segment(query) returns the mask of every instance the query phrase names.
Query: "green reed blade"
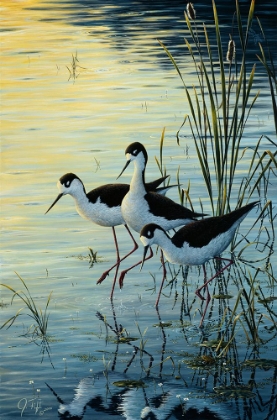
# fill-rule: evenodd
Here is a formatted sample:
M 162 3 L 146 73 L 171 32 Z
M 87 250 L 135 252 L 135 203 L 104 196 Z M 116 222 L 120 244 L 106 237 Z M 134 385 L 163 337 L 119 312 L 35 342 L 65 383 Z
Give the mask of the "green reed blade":
M 205 77 L 206 84 L 208 89 L 211 111 L 211 117 L 214 146 L 215 148 L 214 161 L 216 174 L 217 188 L 218 192 L 217 215 L 221 214 L 221 201 L 223 188 L 222 183 L 222 164 L 221 166 L 222 160 L 222 150 L 221 137 L 219 132 L 220 130 L 219 128 L 217 115 L 212 88 L 210 82 L 208 73 L 205 65 L 203 63 L 203 69 Z
M 192 113 L 193 119 L 195 122 L 196 120 L 193 104 L 191 98 L 191 97 L 188 91 L 185 83 L 180 70 L 176 62 L 171 54 L 164 44 L 159 40 L 158 41 L 167 54 L 174 66 L 177 72 L 183 83 L 189 104 L 190 109 Z M 196 126 L 197 128 L 197 125 Z
M 237 19 L 238 31 L 240 39 L 240 43 L 243 48 L 244 45 L 244 36 L 242 22 L 241 18 L 240 7 L 239 0 L 236 0 L 236 13 Z
M 212 51 L 206 26 L 204 24 L 204 31 L 206 43 L 210 65 L 210 70 L 212 78 L 213 89 L 216 101 L 217 108 L 219 107 L 218 102 L 218 96 L 216 80 L 215 78 L 214 63 Z
M 161 135 L 160 144 L 160 160 L 161 174 L 163 175 L 163 148 L 165 132 L 165 127 L 164 127 Z
M 209 170 L 209 166 L 203 157 L 198 145 L 198 141 L 199 137 L 197 138 L 195 137 L 193 128 L 191 122 L 190 117 L 188 117 L 188 119 L 191 129 L 191 131 L 193 135 L 195 145 L 197 154 L 202 172 L 208 192 L 209 196 L 210 196 L 212 208 L 213 208 L 213 197 L 211 179 Z
M 182 81 L 184 86 L 186 86 L 184 81 L 180 70 L 176 62 L 173 57 L 169 51 L 162 42 L 158 39 L 157 40 L 165 51 L 173 64 L 176 70 L 179 75 L 179 76 Z
M 24 309 L 22 308 L 18 310 L 16 314 L 6 321 L 0 328 L 1 329 L 5 327 L 9 322 L 11 324 L 6 328 L 9 329 L 11 327 L 17 318 L 17 316 L 18 318 L 21 314 L 22 316 L 21 311 Z
M 179 197 L 181 205 L 183 205 L 183 200 L 181 187 L 180 180 L 180 167 L 179 165 L 176 173 L 177 185 Z
M 195 87 L 193 86 L 194 93 L 196 105 L 197 111 L 197 124 L 199 128 L 199 131 L 202 139 L 203 136 L 202 133 L 202 115 L 199 100 L 197 92 Z
M 226 114 L 227 116 L 226 101 L 226 83 L 225 76 L 224 61 L 221 40 L 221 36 L 220 31 L 217 11 L 215 3 L 215 1 L 214 0 L 212 1 L 215 25 L 217 43 L 219 62 L 220 67 L 221 87 L 222 110 L 223 114 L 224 137 L 224 139 L 227 139 L 227 121 Z M 221 144 L 221 151 L 223 147 L 223 144 Z
M 16 272 L 15 273 L 23 284 L 26 289 L 28 293 L 28 297 L 24 292 L 22 292 L 25 297 L 26 297 L 26 301 L 24 301 L 27 305 L 30 310 L 38 316 L 39 316 L 38 311 L 36 307 L 35 303 L 32 297 L 26 284 L 21 276 Z
M 184 14 L 185 20 L 191 36 L 194 42 L 196 47 L 198 47 L 198 52 L 199 50 L 199 45 L 198 40 L 194 32 L 194 29 L 193 29 L 189 18 L 185 10 Z
M 266 70 L 268 77 L 269 84 L 272 101 L 273 112 L 276 132 L 277 134 L 277 103 L 276 99 L 277 89 L 277 77 L 275 73 L 274 63 L 269 50 L 269 54 L 271 62 L 271 69 L 268 65 L 264 50 L 261 44 L 259 42 L 260 51 L 261 49 L 262 59 L 261 57 L 257 55 L 257 57 L 261 63 L 262 63 Z
M 179 134 L 181 130 L 185 124 L 187 119 L 189 116 L 187 113 L 184 117 L 184 121 L 183 122 L 179 128 L 176 134 L 177 142 L 178 145 L 180 145 L 180 143 Z
M 255 0 L 252 0 L 250 6 L 248 16 L 246 32 L 245 41 L 245 46 L 244 44 L 245 49 L 246 49 L 248 41 L 249 36 L 249 32 L 251 28 L 254 15 L 255 5 Z
M 270 166 L 273 162 L 274 163 L 276 168 L 277 166 L 277 162 L 275 158 L 276 154 L 277 153 L 273 154 L 272 153 L 271 151 L 264 151 L 263 155 L 262 155 L 257 164 L 255 169 L 254 169 L 252 174 L 250 178 L 249 179 L 250 182 L 256 173 L 261 163 L 265 156 L 269 155 L 270 156 L 270 160 L 267 163 L 262 171 L 259 175 L 255 183 L 251 189 L 249 193 L 249 197 L 251 197 L 254 191 L 256 190 L 257 186 L 264 175 L 270 167 Z

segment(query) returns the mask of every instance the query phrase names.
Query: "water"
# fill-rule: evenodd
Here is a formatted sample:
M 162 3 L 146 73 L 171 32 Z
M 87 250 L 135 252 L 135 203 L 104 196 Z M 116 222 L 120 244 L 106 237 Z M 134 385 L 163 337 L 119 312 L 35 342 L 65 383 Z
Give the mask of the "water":
M 48 214 L 44 214 L 57 195 L 56 181 L 67 172 L 74 172 L 83 180 L 87 190 L 115 180 L 125 163 L 124 149 L 133 141 L 143 141 L 149 153 L 147 180 L 160 176 L 154 157 L 159 157 L 159 144 L 162 131 L 165 126 L 164 163 L 175 184 L 177 168 L 181 164 L 180 179 L 185 189 L 191 180 L 190 194 L 196 210 L 200 210 L 199 196 L 210 213 L 208 201 L 193 143 L 188 131 L 181 131 L 181 147 L 177 146 L 176 133 L 189 109 L 175 71 L 156 39 L 164 41 L 181 64 L 189 87 L 195 83 L 194 73 L 183 48 L 183 39 L 186 34 L 181 1 L 174 6 L 155 2 L 150 7 L 142 2 L 127 3 L 78 2 L 27 0 L 2 3 L 2 209 L 2 282 L 19 291 L 23 287 L 16 273 L 24 279 L 37 306 L 44 310 L 49 292 L 53 292 L 49 307 L 49 332 L 50 357 L 27 334 L 32 322 L 27 310 L 18 298 L 10 307 L 11 291 L 1 288 L 1 325 L 23 307 L 22 314 L 9 330 L 1 329 L 2 379 L 1 419 L 25 417 L 63 418 L 64 404 L 71 404 L 75 394 L 80 398 L 69 409 L 81 418 L 89 418 L 97 413 L 97 418 L 181 418 L 184 410 L 195 419 L 197 406 L 204 419 L 210 409 L 214 418 L 274 419 L 276 414 L 275 384 L 276 366 L 246 367 L 241 363 L 252 358 L 275 359 L 276 340 L 272 319 L 277 322 L 274 301 L 270 302 L 271 314 L 255 299 L 256 319 L 266 312 L 259 326 L 260 341 L 250 345 L 241 326 L 226 357 L 216 360 L 213 348 L 202 346 L 205 335 L 198 329 L 201 304 L 193 293 L 203 280 L 202 270 L 195 266 L 182 274 L 175 266 L 176 277 L 163 292 L 159 313 L 153 308 L 161 278 L 158 255 L 146 264 L 142 272 L 135 270 L 126 277 L 122 291 L 116 288 L 113 307 L 109 299 L 113 274 L 98 286 L 95 282 L 116 259 L 111 230 L 83 221 L 75 211 L 71 196 L 64 197 Z M 248 270 L 254 275 L 255 270 L 240 263 L 211 286 L 212 293 L 226 292 L 233 296 L 229 301 L 214 299 L 207 315 L 204 332 L 208 340 L 217 338 L 217 319 L 223 317 L 226 307 L 234 308 L 239 291 L 244 286 L 249 293 Z M 253 146 L 262 134 L 274 138 L 274 124 L 266 80 L 258 66 L 256 83 L 262 92 L 258 104 L 251 115 L 243 146 Z M 224 399 L 214 392 L 213 387 L 247 385 L 251 381 L 253 398 Z M 268 38 L 274 39 L 276 5 L 272 1 L 267 7 L 257 4 L 257 11 L 267 30 Z M 267 218 L 264 223 L 269 233 L 268 247 L 248 247 L 242 255 L 253 262 L 261 257 L 261 269 L 273 240 Z M 123 227 L 117 227 L 121 256 L 129 251 L 131 242 Z M 268 277 L 260 271 L 257 279 L 266 297 L 274 295 Z M 200 3 L 197 14 L 209 25 L 210 6 Z M 276 206 L 276 181 L 273 177 L 266 194 Z M 226 25 L 233 10 L 219 5 L 219 16 Z M 253 211 L 242 224 L 240 232 L 244 235 L 255 219 Z M 249 158 L 247 153 L 238 168 L 237 181 L 239 185 Z M 122 324 L 122 337 L 132 337 L 134 341 L 117 343 L 115 332 Z M 121 270 L 142 257 L 141 246 L 134 256 L 122 263 Z M 140 381 L 132 388 L 114 386 L 121 379 Z M 89 247 L 96 253 L 100 261 L 90 266 Z M 275 152 L 274 145 L 263 141 L 261 148 Z M 121 181 L 129 182 L 132 169 L 127 169 Z M 253 36 L 250 50 L 258 54 L 258 47 Z M 179 201 L 177 189 L 168 194 L 174 200 Z M 244 298 L 237 312 L 248 309 Z M 226 28 L 223 39 L 228 40 L 230 28 Z M 215 267 L 211 262 L 207 272 L 214 273 Z M 271 265 L 276 268 L 276 256 L 272 255 Z M 248 239 L 255 239 L 259 225 Z M 202 356 L 213 357 L 204 363 Z M 262 243 L 268 235 L 264 229 Z M 175 275 L 169 272 L 169 280 Z

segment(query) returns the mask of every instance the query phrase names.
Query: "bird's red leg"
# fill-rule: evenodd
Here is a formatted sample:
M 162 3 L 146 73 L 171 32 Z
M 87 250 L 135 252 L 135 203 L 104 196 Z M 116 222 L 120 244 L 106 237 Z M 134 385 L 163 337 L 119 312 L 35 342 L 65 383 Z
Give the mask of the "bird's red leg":
M 208 285 L 206 288 L 207 292 L 206 303 L 203 314 L 202 315 L 200 322 L 199 327 L 201 327 L 203 322 L 205 318 L 206 313 L 208 308 L 209 303 L 211 299 L 210 294 L 208 289 Z
M 117 261 L 111 268 L 104 272 L 97 282 L 97 284 L 100 284 L 107 276 L 114 267 L 118 267 L 122 261 L 128 257 L 130 255 L 138 248 L 138 246 L 130 230 L 127 225 L 124 225 L 130 236 L 133 241 L 134 246 L 132 250 L 122 258 L 120 259 L 119 255 L 119 251 L 118 244 L 115 232 L 115 228 L 113 227 L 112 227 L 115 245 L 116 249 L 117 257 Z
M 116 235 L 114 226 L 112 227 L 114 238 L 114 240 L 116 248 L 117 259 L 116 270 L 112 287 L 110 297 L 111 300 L 113 300 L 113 295 L 116 282 L 118 272 L 120 263 L 120 258 L 118 244 Z M 111 270 L 110 268 L 109 272 Z
M 204 300 L 203 296 L 200 293 L 201 290 L 205 287 L 215 278 L 225 270 L 231 265 L 233 264 L 233 260 L 227 259 L 228 258 L 213 257 L 220 260 L 223 260 L 228 261 L 228 264 L 225 266 L 220 270 L 212 277 L 209 280 L 205 281 L 203 285 L 199 288 L 195 292 L 198 297 L 202 300 Z M 206 278 L 206 272 L 204 268 L 205 280 Z
M 206 271 L 205 264 L 203 264 L 204 278 L 204 285 L 201 287 L 202 289 L 205 285 L 205 288 L 207 292 L 206 303 L 203 314 L 202 315 L 200 322 L 199 327 L 201 327 L 203 322 L 205 318 L 206 313 L 208 308 L 209 303 L 211 299 L 207 283 L 206 278 L 207 280 L 207 275 Z M 199 294 L 198 296 L 203 300 L 205 299 Z
M 161 259 L 163 270 L 163 277 L 161 285 L 159 291 L 157 299 L 155 305 L 156 309 L 158 307 L 161 294 L 162 289 L 163 287 L 164 281 L 166 277 L 166 271 L 164 259 L 163 252 L 161 248 Z
M 116 271 L 114 277 L 113 283 L 110 296 L 110 300 L 113 301 L 113 295 L 116 282 L 117 276 L 119 269 L 120 264 L 117 264 L 116 267 Z
M 123 282 L 126 274 L 131 270 L 142 263 L 142 260 L 127 269 L 121 272 L 119 279 L 120 290 L 123 286 Z M 153 257 L 153 252 L 151 248 L 150 249 L 150 254 L 146 259 L 145 257 L 145 261 L 148 260 Z

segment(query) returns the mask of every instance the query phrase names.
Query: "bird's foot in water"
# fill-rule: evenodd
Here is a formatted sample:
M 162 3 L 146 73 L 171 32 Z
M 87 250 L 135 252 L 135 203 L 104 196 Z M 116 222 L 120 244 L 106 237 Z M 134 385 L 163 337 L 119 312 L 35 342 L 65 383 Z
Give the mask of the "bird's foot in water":
M 197 289 L 195 292 L 195 293 L 202 301 L 206 300 L 200 293 L 200 289 Z
M 103 273 L 99 279 L 96 284 L 101 284 L 109 274 L 109 271 L 107 271 Z
M 125 276 L 127 272 L 128 271 L 122 271 L 119 278 L 119 285 L 121 290 L 123 287 L 123 283 Z

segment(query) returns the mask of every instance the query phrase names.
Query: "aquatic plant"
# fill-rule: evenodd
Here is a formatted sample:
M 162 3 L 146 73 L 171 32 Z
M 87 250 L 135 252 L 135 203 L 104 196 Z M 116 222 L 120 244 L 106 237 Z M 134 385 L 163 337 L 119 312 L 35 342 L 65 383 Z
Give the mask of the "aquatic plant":
M 257 57 L 264 67 L 266 71 L 268 78 L 271 96 L 272 102 L 273 115 L 274 119 L 276 135 L 277 135 L 277 99 L 276 101 L 277 93 L 277 74 L 275 68 L 274 62 L 270 47 L 265 34 L 261 23 L 258 17 L 256 17 L 264 40 L 266 41 L 266 52 L 260 41 L 262 40 L 257 40 L 262 55 L 257 55 Z
M 167 47 L 162 41 L 158 40 L 174 66 L 182 82 L 188 102 L 190 113 L 185 115 L 184 120 L 177 133 L 177 143 L 180 144 L 180 133 L 185 124 L 189 124 L 206 188 L 214 215 L 221 215 L 229 211 L 238 163 L 250 151 L 250 163 L 248 172 L 243 179 L 238 194 L 237 202 L 240 207 L 245 198 L 250 198 L 254 191 L 259 190 L 260 183 L 266 180 L 272 164 L 277 168 L 276 154 L 267 149 L 260 155 L 261 140 L 265 138 L 272 143 L 267 137 L 261 136 L 253 150 L 243 146 L 243 137 L 249 117 L 259 96 L 259 91 L 253 93 L 256 63 L 248 70 L 247 53 L 248 41 L 254 14 L 255 0 L 251 1 L 245 32 L 240 11 L 239 1 L 236 0 L 236 25 L 238 32 L 239 45 L 236 45 L 231 35 L 226 54 L 224 50 L 215 0 L 212 0 L 213 10 L 216 47 L 212 47 L 207 26 L 203 24 L 204 40 L 200 40 L 199 32 L 195 21 L 195 11 L 191 12 L 190 8 L 185 13 L 185 19 L 191 40 L 185 39 L 185 44 L 194 65 L 197 84 L 189 89 L 179 66 Z M 268 64 L 261 48 L 262 55 L 262 61 L 269 75 L 271 82 L 271 92 L 273 97 L 273 82 L 275 74 Z M 183 191 L 182 194 L 189 198 L 189 191 Z M 239 60 L 235 53 L 239 49 Z
M 50 293 L 46 302 L 45 309 L 38 308 L 37 304 L 33 298 L 29 289 L 25 282 L 20 275 L 16 273 L 26 291 L 22 290 L 17 291 L 10 286 L 6 284 L 0 284 L 2 286 L 14 293 L 11 300 L 11 306 L 15 298 L 17 297 L 23 302 L 25 306 L 21 308 L 10 318 L 2 325 L 0 329 L 7 327 L 7 329 L 11 327 L 19 316 L 23 315 L 22 311 L 27 307 L 30 312 L 26 314 L 35 322 L 28 328 L 28 334 L 31 334 L 34 341 L 38 338 L 45 342 L 47 341 L 47 333 L 49 316 L 48 309 L 52 294 L 52 290 Z
M 74 56 L 72 53 L 72 60 L 70 66 L 71 67 L 66 66 L 69 72 L 69 76 L 68 81 L 72 78 L 73 79 L 73 83 L 75 83 L 75 81 L 78 77 L 80 73 L 79 74 L 79 69 L 81 69 L 85 70 L 85 67 L 83 67 L 78 64 L 79 62 L 79 60 L 77 56 L 77 50 Z

